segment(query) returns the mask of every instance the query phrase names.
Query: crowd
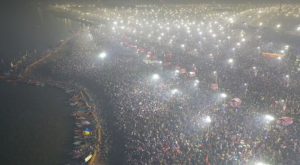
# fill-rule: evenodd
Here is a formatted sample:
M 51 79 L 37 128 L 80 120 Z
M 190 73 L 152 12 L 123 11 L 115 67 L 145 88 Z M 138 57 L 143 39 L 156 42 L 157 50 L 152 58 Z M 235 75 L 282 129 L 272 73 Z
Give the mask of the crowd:
M 254 30 L 246 26 L 240 26 L 224 20 L 218 15 L 214 15 L 209 19 L 199 23 L 192 22 L 198 16 L 194 15 L 184 27 L 184 23 L 177 28 L 166 23 L 166 28 L 159 24 L 151 26 L 141 25 L 137 23 L 128 23 L 125 28 L 114 21 L 103 25 L 92 28 L 73 38 L 57 53 L 36 66 L 31 76 L 42 78 L 61 79 L 83 82 L 83 80 L 92 81 L 104 88 L 105 95 L 110 97 L 114 119 L 114 125 L 122 132 L 125 139 L 124 164 L 209 164 L 213 165 L 248 164 L 254 164 L 261 162 L 272 164 L 299 164 L 300 149 L 298 144 L 299 138 L 299 96 L 298 98 L 300 76 L 293 64 L 296 55 L 300 52 L 296 47 L 300 42 L 300 38 L 261 29 Z M 283 117 L 292 117 L 294 122 L 289 127 L 278 124 L 274 121 L 267 121 L 265 115 L 270 115 L 277 119 Z M 279 52 L 282 48 L 286 55 L 282 59 L 263 57 L 260 53 L 267 51 Z M 227 103 L 234 98 L 240 98 L 243 103 L 238 107 L 233 107 Z M 175 17 L 165 16 L 160 21 L 176 22 Z M 192 8 L 188 11 L 182 12 L 181 18 L 184 18 L 198 8 Z M 150 20 L 162 15 L 158 13 L 146 17 Z M 211 89 L 211 84 L 218 84 L 218 90 Z M 131 17 L 142 18 L 145 14 L 136 14 Z M 100 52 L 105 52 L 107 56 L 98 57 Z M 180 9 L 173 7 L 174 12 Z M 144 60 L 153 61 L 149 64 Z

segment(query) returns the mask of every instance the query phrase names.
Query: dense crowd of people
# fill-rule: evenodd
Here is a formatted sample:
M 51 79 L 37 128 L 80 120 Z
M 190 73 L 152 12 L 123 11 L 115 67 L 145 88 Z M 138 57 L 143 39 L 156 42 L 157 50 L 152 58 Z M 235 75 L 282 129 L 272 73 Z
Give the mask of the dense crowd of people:
M 174 17 L 166 15 L 159 20 L 167 24 L 156 23 L 150 26 L 142 25 L 136 22 L 128 23 L 126 28 L 118 24 L 122 21 L 116 21 L 91 28 L 70 40 L 59 52 L 50 57 L 43 63 L 37 65 L 31 75 L 43 79 L 62 79 L 83 82 L 82 80 L 93 81 L 105 89 L 105 94 L 109 96 L 113 107 L 112 112 L 115 119 L 114 124 L 123 134 L 125 141 L 124 164 L 209 164 L 213 165 L 246 164 L 254 164 L 261 162 L 272 164 L 299 164 L 300 149 L 298 144 L 299 138 L 298 132 L 299 126 L 299 85 L 300 77 L 293 63 L 300 52 L 296 47 L 300 41 L 299 37 L 290 36 L 283 33 L 279 34 L 269 29 L 256 29 L 236 23 L 226 22 L 223 18 L 216 14 L 209 19 L 197 22 L 197 14 L 177 27 L 172 27 L 172 21 L 177 23 Z M 276 124 L 276 120 L 267 122 L 266 115 L 270 115 L 277 119 L 283 117 L 293 117 L 293 123 L 288 126 Z M 263 51 L 286 53 L 285 57 L 281 58 L 262 57 Z M 234 98 L 239 98 L 243 101 L 240 106 L 233 106 L 227 103 Z M 185 18 L 198 8 L 192 8 L 188 11 L 182 12 L 181 18 Z M 149 20 L 162 16 L 159 12 L 146 15 Z M 210 84 L 218 84 L 218 89 L 212 89 Z M 181 9 L 173 7 L 168 10 L 175 12 Z M 131 16 L 141 19 L 145 14 Z M 101 52 L 105 52 L 106 56 L 98 56 Z

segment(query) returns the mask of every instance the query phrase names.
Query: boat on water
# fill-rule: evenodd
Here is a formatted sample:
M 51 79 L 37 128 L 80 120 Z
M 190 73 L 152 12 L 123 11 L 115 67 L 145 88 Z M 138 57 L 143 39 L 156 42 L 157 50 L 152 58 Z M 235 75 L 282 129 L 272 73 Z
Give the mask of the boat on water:
M 77 90 L 66 90 L 67 93 L 75 92 Z
M 9 76 L 10 75 L 10 71 L 9 70 L 5 70 L 4 73 L 4 75 Z
M 70 103 L 71 106 L 74 106 L 78 104 L 78 102 L 74 102 L 76 103 Z
M 78 141 L 76 142 L 72 143 L 75 145 L 79 145 L 83 142 L 82 141 Z

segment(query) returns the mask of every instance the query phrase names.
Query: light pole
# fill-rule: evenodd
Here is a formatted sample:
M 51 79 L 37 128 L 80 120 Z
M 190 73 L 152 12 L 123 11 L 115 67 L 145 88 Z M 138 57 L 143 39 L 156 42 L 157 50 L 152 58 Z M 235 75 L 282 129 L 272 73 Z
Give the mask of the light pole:
M 233 59 L 229 59 L 228 62 L 230 65 L 232 69 L 233 67 Z
M 270 115 L 266 115 L 265 117 L 267 121 L 268 125 L 269 124 L 269 129 L 272 128 L 272 124 L 270 124 L 269 123 L 273 121 L 275 118 L 274 117 Z
M 157 74 L 155 74 L 152 76 L 153 80 L 157 80 L 161 77 Z
M 228 96 L 224 93 L 222 93 L 221 96 L 222 99 L 223 97 L 223 104 L 225 104 L 225 98 Z
M 196 86 L 196 90 L 197 94 L 196 92 L 198 98 L 198 86 L 197 86 L 199 82 L 199 80 L 195 80 L 195 84 L 194 85 Z
M 102 52 L 102 54 L 101 52 L 99 56 L 102 60 L 102 68 L 104 64 L 104 58 L 106 57 L 106 53 Z
M 218 84 L 218 79 L 217 72 L 216 71 L 212 72 L 214 73 L 215 77 L 216 84 Z
M 257 70 L 255 66 L 253 67 L 254 73 L 254 75 L 257 76 Z
M 209 132 L 209 128 L 211 121 L 210 115 L 209 117 L 208 115 L 205 119 L 205 121 L 208 125 L 208 130 L 206 131 L 208 131 L 207 135 Z M 208 134 L 208 136 L 209 136 L 209 135 Z

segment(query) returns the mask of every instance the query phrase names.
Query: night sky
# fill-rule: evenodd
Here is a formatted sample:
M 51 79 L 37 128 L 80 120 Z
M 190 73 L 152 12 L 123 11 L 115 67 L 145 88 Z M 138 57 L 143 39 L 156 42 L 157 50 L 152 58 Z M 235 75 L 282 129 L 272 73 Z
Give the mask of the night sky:
M 55 3 L 74 2 L 94 2 L 113 3 L 129 4 L 140 3 L 154 3 L 158 4 L 171 3 L 181 4 L 192 3 L 214 3 L 212 2 L 219 3 L 280 3 L 281 0 L 3 0 L 0 2 L 3 2 L 5 4 L 10 4 L 8 3 L 14 4 L 26 2 L 32 2 L 51 3 Z M 283 3 L 300 3 L 300 0 L 282 0 Z

